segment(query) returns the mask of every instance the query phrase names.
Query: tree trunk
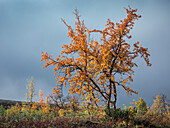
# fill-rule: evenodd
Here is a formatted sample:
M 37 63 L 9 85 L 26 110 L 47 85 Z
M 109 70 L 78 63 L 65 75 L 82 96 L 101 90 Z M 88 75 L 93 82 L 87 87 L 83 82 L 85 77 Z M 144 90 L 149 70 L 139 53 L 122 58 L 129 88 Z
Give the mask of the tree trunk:
M 109 117 L 111 117 L 110 104 L 110 98 L 107 105 L 108 113 Z
M 113 84 L 114 94 L 114 103 L 113 101 L 114 112 L 116 110 L 116 106 L 117 98 L 117 93 L 116 86 L 117 85 Z

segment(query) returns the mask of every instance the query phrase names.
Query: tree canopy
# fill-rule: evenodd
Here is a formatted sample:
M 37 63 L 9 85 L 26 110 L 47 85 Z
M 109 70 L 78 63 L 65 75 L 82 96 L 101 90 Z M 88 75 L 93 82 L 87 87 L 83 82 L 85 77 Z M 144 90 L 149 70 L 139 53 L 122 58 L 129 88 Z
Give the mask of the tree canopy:
M 74 14 L 76 17 L 75 25 L 75 29 L 68 25 L 65 20 L 62 19 L 63 23 L 67 26 L 68 30 L 68 36 L 71 40 L 70 44 L 61 46 L 63 49 L 60 55 L 55 59 L 50 55 L 46 52 L 42 52 L 42 57 L 41 61 L 45 60 L 46 64 L 43 68 L 45 68 L 51 65 L 55 66 L 54 71 L 56 76 L 57 86 L 53 89 L 54 93 L 60 93 L 58 87 L 63 84 L 65 87 L 70 85 L 69 91 L 72 95 L 76 93 L 83 97 L 84 95 L 89 96 L 94 103 L 98 103 L 101 98 L 106 102 L 109 111 L 112 104 L 115 110 L 116 109 L 117 95 L 117 86 L 121 86 L 128 94 L 137 93 L 139 92 L 133 90 L 129 85 L 133 80 L 134 71 L 133 67 L 138 67 L 138 64 L 133 60 L 139 56 L 144 59 L 147 65 L 147 66 L 151 66 L 149 59 L 150 54 L 147 48 L 142 47 L 138 42 L 132 43 L 128 43 L 127 40 L 131 38 L 130 31 L 134 26 L 134 21 L 142 17 L 136 13 L 138 9 L 133 9 L 129 7 L 125 9 L 127 14 L 126 18 L 118 23 L 114 23 L 109 19 L 108 19 L 104 29 L 102 30 L 95 29 L 91 30 L 86 27 L 84 23 L 84 20 L 80 20 L 79 11 L 75 10 Z M 95 40 L 90 38 L 90 35 L 94 34 L 98 32 L 101 36 L 100 41 Z

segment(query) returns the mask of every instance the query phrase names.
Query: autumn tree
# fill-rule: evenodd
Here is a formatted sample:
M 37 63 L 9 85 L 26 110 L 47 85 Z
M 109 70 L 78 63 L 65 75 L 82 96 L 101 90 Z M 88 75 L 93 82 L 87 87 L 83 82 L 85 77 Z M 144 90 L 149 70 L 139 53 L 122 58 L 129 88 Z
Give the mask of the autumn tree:
M 143 48 L 138 42 L 134 43 L 129 43 L 127 40 L 131 38 L 130 31 L 134 25 L 134 21 L 142 17 L 136 13 L 138 9 L 132 9 L 129 7 L 125 9 L 128 15 L 124 20 L 120 20 L 120 22 L 115 24 L 108 18 L 107 23 L 103 30 L 99 30 L 95 29 L 90 31 L 84 24 L 84 20 L 80 20 L 80 15 L 76 9 L 74 13 L 76 17 L 75 29 L 68 25 L 65 20 L 62 19 L 63 23 L 67 26 L 68 30 L 68 36 L 71 40 L 70 44 L 61 46 L 63 49 L 60 55 L 55 59 L 50 55 L 46 52 L 42 52 L 42 57 L 41 61 L 45 60 L 46 64 L 43 68 L 45 68 L 51 65 L 55 66 L 54 71 L 56 76 L 57 85 L 54 89 L 54 93 L 59 93 L 58 87 L 63 83 L 65 87 L 70 85 L 69 91 L 72 95 L 76 93 L 82 97 L 86 94 L 91 95 L 91 99 L 95 102 L 98 103 L 101 96 L 105 101 L 110 114 L 111 104 L 116 110 L 117 94 L 117 87 L 120 86 L 129 94 L 133 93 L 137 94 L 138 92 L 129 87 L 129 83 L 133 81 L 134 70 L 133 68 L 138 66 L 134 59 L 140 56 L 142 58 L 146 61 L 147 66 L 151 66 L 149 59 L 150 54 L 147 48 Z M 89 35 L 92 35 L 98 32 L 101 36 L 100 41 L 91 39 Z
M 35 93 L 35 86 L 33 77 L 32 76 L 30 81 L 27 81 L 28 83 L 29 84 L 25 87 L 27 88 L 29 93 L 26 93 L 26 99 L 30 102 L 31 106 L 33 102 L 33 98 L 36 94 Z
M 154 97 L 154 102 L 152 106 L 151 107 L 151 111 L 154 113 L 164 113 L 170 111 L 168 110 L 169 108 L 168 100 L 166 99 L 166 95 L 164 94 L 160 95 L 156 95 L 155 99 Z

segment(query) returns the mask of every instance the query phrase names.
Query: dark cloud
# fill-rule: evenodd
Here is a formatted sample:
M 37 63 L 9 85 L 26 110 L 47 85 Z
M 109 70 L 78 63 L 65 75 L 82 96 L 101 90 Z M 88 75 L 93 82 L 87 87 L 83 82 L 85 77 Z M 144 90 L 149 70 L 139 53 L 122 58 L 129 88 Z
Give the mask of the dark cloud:
M 143 97 L 151 106 L 153 97 L 157 94 L 164 93 L 169 97 L 169 86 L 170 80 L 168 75 L 170 70 L 169 65 L 170 61 L 168 52 L 170 44 L 169 41 L 170 35 L 169 30 L 170 28 L 168 24 L 170 22 L 169 9 L 170 2 L 167 0 L 162 1 L 156 0 L 146 1 L 148 0 L 141 0 L 137 1 L 127 0 L 118 1 L 110 0 L 102 1 L 104 0 L 94 1 L 88 0 L 84 1 L 74 0 L 70 1 L 54 0 L 44 0 L 40 1 L 36 0 L 29 0 L 25 1 L 21 0 L 1 0 L 0 3 L 0 74 L 0 98 L 9 99 L 24 100 L 25 98 L 27 79 L 30 79 L 33 75 L 36 85 L 36 94 L 40 88 L 45 92 L 45 95 L 52 92 L 52 88 L 56 85 L 52 67 L 47 69 L 42 69 L 44 62 L 40 62 L 41 56 L 41 51 L 46 51 L 56 56 L 60 53 L 62 44 L 69 43 L 67 36 L 67 29 L 62 22 L 60 18 L 64 18 L 68 24 L 74 26 L 74 16 L 72 13 L 76 7 L 77 8 L 85 21 L 85 24 L 91 29 L 95 28 L 102 29 L 106 23 L 107 18 L 110 18 L 112 21 L 117 22 L 125 17 L 125 11 L 123 8 L 129 5 L 133 8 L 137 8 L 142 17 L 139 21 L 137 21 L 134 28 L 131 32 L 133 39 L 129 41 L 135 42 L 139 40 L 144 47 L 148 47 L 151 53 L 151 61 L 153 65 L 151 68 L 147 67 L 143 60 L 138 59 L 139 67 L 135 69 L 134 81 L 131 85 L 135 90 L 139 90 L 139 95 L 127 96 L 125 92 L 120 87 L 118 97 L 118 105 L 121 106 L 124 104 L 128 105 L 133 99 L 137 99 L 139 97 Z

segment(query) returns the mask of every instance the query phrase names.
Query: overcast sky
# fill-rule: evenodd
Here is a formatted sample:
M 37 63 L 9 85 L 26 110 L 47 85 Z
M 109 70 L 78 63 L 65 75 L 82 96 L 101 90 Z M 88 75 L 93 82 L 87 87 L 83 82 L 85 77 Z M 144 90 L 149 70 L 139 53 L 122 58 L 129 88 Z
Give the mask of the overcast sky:
M 150 106 L 153 102 L 153 97 L 157 94 L 165 93 L 169 99 L 170 95 L 170 55 L 169 51 L 170 45 L 170 24 L 170 1 L 168 0 L 0 0 L 0 99 L 19 100 L 25 100 L 24 94 L 27 93 L 26 86 L 28 81 L 33 75 L 35 82 L 35 87 L 37 95 L 40 89 L 44 91 L 45 95 L 52 93 L 52 88 L 55 87 L 56 83 L 52 67 L 43 70 L 42 67 L 45 63 L 40 61 L 41 57 L 41 51 L 47 52 L 56 56 L 60 54 L 62 45 L 70 42 L 67 36 L 67 27 L 62 23 L 61 18 L 64 18 L 68 24 L 74 26 L 75 18 L 72 12 L 77 8 L 82 16 L 81 18 L 85 20 L 85 25 L 89 28 L 103 29 L 108 17 L 114 22 L 118 22 L 126 17 L 126 12 L 123 8 L 129 5 L 133 8 L 138 8 L 138 13 L 142 15 L 142 18 L 135 22 L 135 28 L 131 31 L 132 37 L 131 43 L 139 41 L 143 46 L 148 48 L 151 53 L 150 59 L 153 67 L 147 67 L 143 60 L 141 58 L 137 59 L 139 66 L 135 71 L 134 82 L 130 84 L 132 88 L 139 91 L 138 95 L 127 96 L 125 92 L 120 90 L 118 94 L 118 104 L 119 108 L 123 104 L 128 105 L 134 99 L 138 99 L 138 97 L 142 97 Z

